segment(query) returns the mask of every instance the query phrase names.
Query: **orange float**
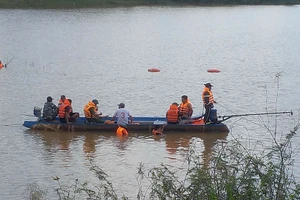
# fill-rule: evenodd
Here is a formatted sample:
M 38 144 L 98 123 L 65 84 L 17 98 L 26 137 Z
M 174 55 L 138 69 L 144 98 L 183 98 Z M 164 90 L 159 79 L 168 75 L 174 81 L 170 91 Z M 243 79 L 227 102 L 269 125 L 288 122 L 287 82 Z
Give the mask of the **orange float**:
M 156 68 L 150 68 L 149 67 L 148 72 L 160 72 L 160 69 Z
M 207 72 L 212 73 L 219 73 L 221 71 L 217 69 L 208 69 Z

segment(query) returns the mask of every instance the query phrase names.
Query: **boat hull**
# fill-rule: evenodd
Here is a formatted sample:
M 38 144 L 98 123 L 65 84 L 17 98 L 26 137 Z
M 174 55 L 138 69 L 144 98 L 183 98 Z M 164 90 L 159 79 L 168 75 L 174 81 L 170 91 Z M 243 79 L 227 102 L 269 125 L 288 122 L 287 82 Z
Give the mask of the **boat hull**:
M 145 131 L 149 132 L 153 129 L 158 126 L 164 126 L 164 132 L 224 132 L 229 132 L 228 128 L 224 123 L 210 124 L 167 124 L 163 125 L 166 121 L 166 119 L 161 117 L 136 117 L 133 119 L 134 123 L 126 125 L 129 132 L 136 131 Z M 81 117 L 74 123 L 70 125 L 63 123 L 61 123 L 57 120 L 50 122 L 35 120 L 37 121 L 24 121 L 23 127 L 24 126 L 31 129 L 38 130 L 49 130 L 82 131 L 88 131 L 107 132 L 111 131 L 115 132 L 118 127 L 117 123 L 113 124 L 106 124 L 90 123 L 86 123 L 85 118 Z

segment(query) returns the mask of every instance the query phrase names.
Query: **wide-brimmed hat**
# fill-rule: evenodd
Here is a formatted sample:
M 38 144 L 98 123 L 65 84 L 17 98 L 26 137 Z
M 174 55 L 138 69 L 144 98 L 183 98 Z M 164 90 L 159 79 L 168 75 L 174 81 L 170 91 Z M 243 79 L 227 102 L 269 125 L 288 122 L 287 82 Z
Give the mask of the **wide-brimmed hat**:
M 210 84 L 212 83 L 207 83 L 205 84 L 204 85 L 209 88 L 214 86 Z

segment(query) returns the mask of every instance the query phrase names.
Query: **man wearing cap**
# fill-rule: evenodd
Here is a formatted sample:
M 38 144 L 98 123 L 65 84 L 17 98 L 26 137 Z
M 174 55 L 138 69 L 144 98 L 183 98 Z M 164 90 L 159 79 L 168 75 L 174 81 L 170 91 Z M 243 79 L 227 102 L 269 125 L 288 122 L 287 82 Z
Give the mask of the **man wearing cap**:
M 214 101 L 213 94 L 211 90 L 212 87 L 214 86 L 209 83 L 207 83 L 203 85 L 205 86 L 203 91 L 202 94 L 203 103 L 205 108 L 204 121 L 206 123 L 210 122 L 209 121 L 209 118 L 210 112 L 213 107 L 213 103 L 216 103 L 216 101 Z
M 93 100 L 88 102 L 84 107 L 84 112 L 86 120 L 89 122 L 104 123 L 104 120 L 101 119 L 109 116 L 102 116 L 102 112 L 98 113 L 98 108 L 97 106 L 99 103 L 97 99 L 95 99 Z
M 43 110 L 43 118 L 47 121 L 51 121 L 55 120 L 56 117 L 58 112 L 57 106 L 52 102 L 53 98 L 50 96 L 47 97 L 47 101 L 44 105 Z
M 111 121 L 114 121 L 116 117 L 117 119 L 117 124 L 126 124 L 127 126 L 128 122 L 132 123 L 133 119 L 132 116 L 129 111 L 125 109 L 125 105 L 124 103 L 120 103 L 119 105 L 118 103 L 118 108 L 119 108 L 114 114 Z

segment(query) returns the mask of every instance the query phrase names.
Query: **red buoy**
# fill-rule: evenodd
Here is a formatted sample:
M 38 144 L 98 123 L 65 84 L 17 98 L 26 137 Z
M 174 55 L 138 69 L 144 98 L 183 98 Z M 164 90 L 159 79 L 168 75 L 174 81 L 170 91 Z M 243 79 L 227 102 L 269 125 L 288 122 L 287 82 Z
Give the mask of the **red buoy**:
M 217 69 L 208 69 L 207 72 L 212 73 L 219 73 L 221 71 Z
M 160 72 L 160 69 L 154 68 L 150 68 L 149 67 L 148 72 Z

